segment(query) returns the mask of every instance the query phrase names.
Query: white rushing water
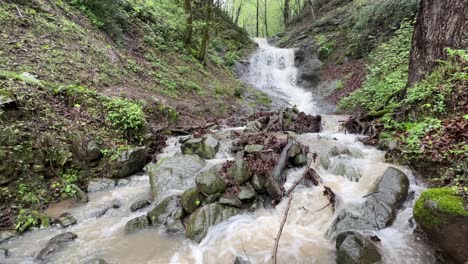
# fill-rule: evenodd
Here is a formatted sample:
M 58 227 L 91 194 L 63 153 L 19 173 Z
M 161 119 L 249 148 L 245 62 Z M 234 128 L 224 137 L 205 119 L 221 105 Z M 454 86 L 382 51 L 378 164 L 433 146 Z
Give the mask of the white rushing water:
M 259 48 L 253 55 L 250 60 L 250 64 L 248 72 L 245 78 L 247 82 L 274 98 L 277 98 L 291 105 L 296 106 L 300 110 L 306 113 L 311 114 L 317 113 L 318 110 L 314 101 L 312 93 L 302 88 L 297 85 L 297 69 L 295 63 L 294 49 L 283 49 L 274 47 L 269 44 L 266 39 L 258 38 L 255 40 Z
M 35 230 L 1 245 L 12 252 L 6 263 L 35 263 L 34 258 L 51 237 L 66 231 L 75 232 L 79 238 L 52 257 L 48 263 L 81 263 L 92 258 L 101 258 L 112 264 L 155 263 L 168 263 L 231 264 L 237 255 L 256 263 L 271 263 L 274 241 L 284 215 L 287 198 L 274 208 L 258 209 L 254 212 L 244 212 L 212 228 L 200 244 L 196 244 L 179 235 L 168 235 L 159 228 L 149 228 L 129 235 L 123 234 L 126 221 L 148 212 L 152 207 L 131 214 L 129 206 L 136 201 L 149 198 L 148 175 L 132 176 L 128 184 L 114 189 L 90 194 L 90 203 L 73 207 L 65 202 L 48 209 L 50 214 L 57 215 L 67 210 L 78 219 L 78 224 L 64 229 L 57 227 Z M 322 264 L 335 263 L 336 254 L 334 242 L 326 234 L 338 212 L 343 209 L 361 204 L 375 182 L 391 164 L 385 163 L 385 153 L 374 148 L 365 146 L 358 140 L 360 136 L 345 134 L 338 124 L 347 117 L 339 116 L 323 116 L 323 132 L 299 135 L 297 139 L 320 157 L 312 165 L 322 179 L 321 185 L 314 187 L 298 186 L 295 191 L 288 216 L 279 245 L 278 256 L 279 263 L 313 263 Z M 263 40 L 257 40 L 261 48 L 252 58 L 251 65 L 256 71 L 251 77 L 256 86 L 266 90 L 271 89 L 271 94 L 279 96 L 311 114 L 316 110 L 312 95 L 295 85 L 294 51 L 273 48 Z M 382 263 L 395 264 L 433 264 L 432 251 L 414 238 L 411 222 L 414 199 L 410 197 L 399 212 L 392 226 L 373 233 L 383 240 L 377 244 L 383 256 Z M 230 141 L 229 134 L 242 128 L 215 131 L 222 142 L 222 147 L 215 160 L 208 161 L 205 169 L 234 158 L 229 149 Z M 180 154 L 180 145 L 177 138 L 171 138 L 159 159 Z M 329 201 L 323 194 L 323 186 L 329 186 L 337 196 L 338 204 L 334 212 L 330 206 L 325 207 Z M 416 181 L 409 169 L 398 167 L 410 177 L 410 190 L 416 198 L 423 189 Z M 302 174 L 305 168 L 287 169 L 286 190 Z M 111 209 L 99 218 L 95 214 L 115 203 L 120 203 L 120 208 Z M 341 154 L 329 155 L 330 150 L 338 149 Z M 171 191 L 178 194 L 183 191 L 182 187 Z

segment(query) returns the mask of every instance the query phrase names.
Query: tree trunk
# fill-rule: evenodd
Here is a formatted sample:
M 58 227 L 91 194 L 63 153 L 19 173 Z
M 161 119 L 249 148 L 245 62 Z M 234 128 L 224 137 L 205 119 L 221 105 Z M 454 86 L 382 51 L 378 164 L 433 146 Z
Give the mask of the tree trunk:
M 284 11 L 283 9 L 284 22 L 285 26 L 289 23 L 290 17 L 290 0 L 285 0 L 284 3 Z
M 257 0 L 256 7 L 256 36 L 258 39 L 259 35 L 259 1 L 261 0 Z
M 468 29 L 468 0 L 422 0 L 420 4 L 412 41 L 412 47 L 410 60 L 408 86 L 410 87 L 421 80 L 437 66 L 437 60 L 446 59 L 445 48 L 463 49 L 467 49 L 467 37 L 464 35 Z
M 201 47 L 199 52 L 198 59 L 206 65 L 207 59 L 208 45 L 209 41 L 210 33 L 209 35 L 210 24 L 212 17 L 213 0 L 206 0 L 205 7 L 205 23 L 203 31 L 203 37 Z
M 267 5 L 267 0 L 264 0 L 264 18 L 265 32 L 265 36 L 268 37 L 269 37 L 268 26 L 268 22 Z
M 184 39 L 185 46 L 190 50 L 192 37 L 193 31 L 193 20 L 191 4 L 191 0 L 184 0 L 185 6 L 184 4 L 186 16 L 186 29 Z

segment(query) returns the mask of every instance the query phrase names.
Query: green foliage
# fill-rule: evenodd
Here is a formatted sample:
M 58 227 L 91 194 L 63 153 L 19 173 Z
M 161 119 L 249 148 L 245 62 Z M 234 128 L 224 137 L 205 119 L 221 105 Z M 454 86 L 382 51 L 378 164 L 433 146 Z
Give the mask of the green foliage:
M 468 61 L 468 51 L 464 50 L 459 50 L 445 49 L 449 57 L 447 61 L 441 61 L 437 68 L 423 80 L 407 91 L 407 96 L 403 102 L 404 105 L 412 105 L 416 110 L 415 112 L 423 116 L 431 114 L 436 115 L 446 114 L 448 110 L 447 105 L 450 99 L 455 84 L 468 80 L 468 72 L 466 68 L 466 64 Z
M 330 40 L 325 36 L 323 35 L 319 35 L 315 37 L 315 41 L 316 41 L 319 47 L 318 52 L 318 58 L 321 60 L 325 60 L 333 53 L 336 43 L 334 39 L 330 39 Z
M 67 197 L 72 197 L 76 194 L 76 190 L 75 189 L 72 185 L 77 183 L 79 179 L 79 171 L 75 169 L 68 169 L 61 177 L 62 181 L 61 192 Z
M 40 202 L 37 196 L 36 195 L 26 184 L 22 183 L 18 185 L 18 193 L 21 198 L 21 200 L 24 204 L 26 206 L 30 206 L 38 204 Z
M 384 37 L 389 35 L 398 28 L 402 28 L 406 22 L 401 22 L 412 18 L 417 11 L 418 0 L 375 0 L 373 1 L 362 1 L 359 11 L 354 14 L 355 18 L 352 28 L 348 34 L 348 38 L 350 39 L 352 48 L 356 54 L 354 55 L 357 57 L 364 55 L 377 45 L 379 44 L 379 41 L 382 36 Z
M 42 228 L 50 226 L 50 219 L 46 214 L 38 212 L 33 210 L 21 209 L 18 216 L 16 220 L 15 227 L 16 230 L 21 233 L 35 227 L 40 227 Z
M 406 132 L 403 136 L 402 140 L 406 147 L 403 152 L 409 155 L 420 155 L 423 151 L 421 148 L 421 139 L 425 134 L 427 132 L 431 130 L 439 128 L 441 124 L 441 120 L 433 118 L 425 118 L 423 121 L 415 123 L 410 122 L 401 124 L 405 127 Z
M 126 32 L 129 27 L 130 23 L 129 18 L 123 11 L 124 0 L 71 0 L 71 4 L 78 8 L 87 15 L 95 26 L 104 30 L 111 36 L 115 38 L 119 38 L 122 34 Z
M 106 121 L 112 126 L 120 131 L 129 135 L 136 135 L 140 133 L 146 124 L 145 115 L 140 105 L 136 103 L 126 100 L 118 98 L 113 98 L 112 100 L 105 104 L 108 110 Z
M 413 28 L 411 22 L 405 22 L 397 32 L 394 37 L 387 42 L 380 45 L 370 54 L 368 67 L 369 69 L 369 75 L 361 88 L 352 93 L 341 101 L 339 105 L 340 108 L 349 110 L 362 109 L 369 111 L 382 107 L 383 103 L 390 104 L 397 104 L 399 103 L 389 98 L 397 92 L 405 88 L 407 82 L 408 74 L 409 54 L 411 46 L 411 39 Z

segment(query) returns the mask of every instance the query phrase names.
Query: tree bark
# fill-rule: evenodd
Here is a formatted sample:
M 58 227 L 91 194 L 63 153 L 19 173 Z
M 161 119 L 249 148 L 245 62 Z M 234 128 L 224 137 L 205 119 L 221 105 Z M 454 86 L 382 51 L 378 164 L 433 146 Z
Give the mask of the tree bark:
M 264 18 L 265 32 L 265 36 L 268 37 L 269 37 L 268 26 L 268 22 L 267 5 L 267 0 L 264 0 Z
M 289 23 L 290 17 L 290 0 L 285 0 L 284 3 L 284 11 L 283 9 L 284 22 L 285 26 Z
M 191 0 L 184 0 L 184 5 L 186 16 L 186 29 L 184 39 L 184 43 L 187 48 L 190 49 L 193 32 L 193 18 L 192 13 Z
M 257 39 L 259 36 L 259 11 L 260 13 L 259 8 L 259 1 L 261 0 L 257 0 L 256 5 L 256 35 Z
M 428 74 L 432 72 L 437 65 L 439 60 L 447 58 L 444 48 L 467 49 L 467 37 L 464 35 L 468 29 L 468 0 L 421 0 L 419 10 L 413 35 L 409 71 L 408 86 L 410 87 L 423 79 Z
M 198 59 L 206 65 L 207 59 L 208 45 L 210 36 L 209 32 L 210 28 L 210 24 L 212 19 L 213 0 L 206 0 L 205 7 L 205 23 L 203 31 L 203 37 L 200 50 L 199 52 Z

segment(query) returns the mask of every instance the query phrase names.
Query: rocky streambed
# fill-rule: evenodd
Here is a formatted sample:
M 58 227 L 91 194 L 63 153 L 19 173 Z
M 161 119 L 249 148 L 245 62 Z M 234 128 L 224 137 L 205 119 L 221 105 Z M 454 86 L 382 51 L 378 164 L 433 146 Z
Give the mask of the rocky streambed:
M 300 263 L 392 263 L 432 263 L 434 259 L 431 250 L 413 236 L 412 204 L 422 188 L 418 187 L 409 170 L 384 163 L 384 152 L 364 146 L 356 135 L 346 135 L 340 125 L 348 117 L 336 116 L 310 116 L 291 108 L 279 111 L 259 113 L 246 118 L 225 121 L 232 126 L 215 126 L 188 136 L 169 138 L 167 146 L 154 162 L 147 165 L 144 173 L 116 181 L 112 179 L 96 179 L 88 184 L 89 200 L 86 204 L 66 202 L 57 205 L 46 211 L 56 224 L 48 228 L 34 230 L 16 238 L 9 238 L 7 233 L 2 233 L 1 263 L 264 263 L 271 262 L 276 237 L 290 198 L 290 207 L 278 247 L 278 261 Z

